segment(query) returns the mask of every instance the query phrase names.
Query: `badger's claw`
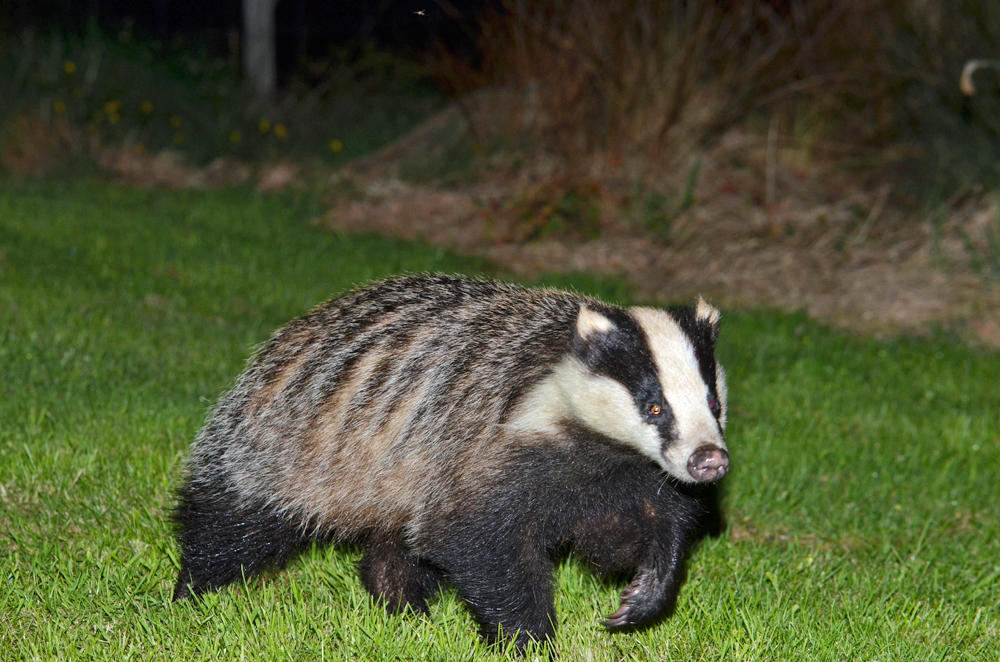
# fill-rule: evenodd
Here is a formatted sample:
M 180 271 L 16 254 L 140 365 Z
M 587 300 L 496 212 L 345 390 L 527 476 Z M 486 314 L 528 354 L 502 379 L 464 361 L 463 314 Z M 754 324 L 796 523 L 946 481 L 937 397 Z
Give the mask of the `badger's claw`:
M 609 628 L 617 628 L 629 625 L 628 616 L 629 612 L 628 605 L 622 604 L 616 612 L 606 617 L 601 622 L 602 625 Z
M 641 572 L 633 580 L 621 593 L 621 605 L 615 612 L 600 622 L 607 628 L 620 628 L 634 626 L 649 622 L 659 616 L 666 606 L 670 604 L 676 595 L 676 588 L 673 582 L 658 580 L 653 572 Z
M 610 628 L 616 628 L 625 627 L 638 624 L 641 621 L 633 619 L 633 613 L 637 603 L 645 602 L 642 598 L 643 584 L 643 576 L 639 575 L 621 592 L 621 606 L 613 613 L 600 622 L 603 626 Z

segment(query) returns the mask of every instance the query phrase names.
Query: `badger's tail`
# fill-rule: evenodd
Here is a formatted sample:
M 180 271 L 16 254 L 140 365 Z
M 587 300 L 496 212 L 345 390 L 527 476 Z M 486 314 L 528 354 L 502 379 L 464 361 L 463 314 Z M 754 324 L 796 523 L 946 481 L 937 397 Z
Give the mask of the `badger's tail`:
M 243 577 L 250 577 L 270 567 L 279 567 L 314 538 L 299 523 L 265 505 L 246 504 L 231 489 L 221 486 L 190 482 L 182 489 L 174 516 L 178 529 L 181 548 L 181 566 L 173 597 L 175 601 L 222 587 Z

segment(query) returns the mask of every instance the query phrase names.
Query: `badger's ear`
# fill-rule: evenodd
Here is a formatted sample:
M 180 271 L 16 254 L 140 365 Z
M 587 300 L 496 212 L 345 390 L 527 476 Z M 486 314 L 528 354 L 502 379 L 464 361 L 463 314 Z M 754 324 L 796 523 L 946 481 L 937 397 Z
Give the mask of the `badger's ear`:
M 700 296 L 696 300 L 694 307 L 695 317 L 699 323 L 708 327 L 713 342 L 717 339 L 721 315 L 720 311 L 709 304 Z
M 592 335 L 596 333 L 602 334 L 610 331 L 615 328 L 613 322 L 603 315 L 590 309 L 584 305 L 581 305 L 576 322 L 576 336 L 582 340 L 586 340 Z
M 609 342 L 613 344 L 611 332 L 617 328 L 610 318 L 581 304 L 570 342 L 570 351 L 580 361 L 594 369 L 603 361 L 602 357 L 607 355 L 609 348 Z
M 720 311 L 709 304 L 700 296 L 699 296 L 695 304 L 695 313 L 696 317 L 699 321 L 707 323 L 713 326 L 717 326 L 721 316 Z

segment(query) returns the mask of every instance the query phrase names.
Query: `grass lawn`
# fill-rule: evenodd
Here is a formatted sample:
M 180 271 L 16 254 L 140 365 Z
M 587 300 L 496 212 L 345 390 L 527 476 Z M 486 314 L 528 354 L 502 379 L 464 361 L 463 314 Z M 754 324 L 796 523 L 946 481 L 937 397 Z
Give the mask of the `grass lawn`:
M 365 595 L 355 569 L 358 550 L 314 547 L 280 573 L 205 597 L 203 604 L 170 602 L 179 559 L 168 516 L 185 451 L 214 399 L 237 376 L 251 348 L 282 324 L 333 294 L 376 277 L 416 270 L 480 273 L 484 266 L 428 248 L 372 237 L 346 238 L 309 227 L 310 206 L 289 195 L 263 198 L 246 189 L 217 192 L 145 192 L 78 178 L 67 183 L 0 183 L 0 659 L 217 660 L 468 660 L 492 657 L 478 642 L 473 621 L 451 591 L 445 591 L 428 618 L 388 618 Z M 731 376 L 730 444 L 734 468 L 724 487 L 730 528 L 695 551 L 675 616 L 640 632 L 611 635 L 596 622 L 614 610 L 621 585 L 597 577 L 571 558 L 558 569 L 556 648 L 562 660 L 997 660 L 1000 643 L 1000 386 L 1000 355 L 964 347 L 946 339 L 878 342 L 831 332 L 795 315 L 730 312 L 725 317 L 719 353 Z M 586 279 L 562 279 L 559 283 L 621 301 L 625 288 Z

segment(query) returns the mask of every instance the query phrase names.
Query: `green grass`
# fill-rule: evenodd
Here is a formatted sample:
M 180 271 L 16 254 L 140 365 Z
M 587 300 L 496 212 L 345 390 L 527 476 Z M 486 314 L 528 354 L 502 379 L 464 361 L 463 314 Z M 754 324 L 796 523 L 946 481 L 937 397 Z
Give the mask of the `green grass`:
M 260 197 L 247 190 L 172 193 L 137 191 L 80 180 L 0 185 L 0 659 L 464 660 L 487 658 L 466 608 L 447 590 L 428 618 L 389 618 L 371 603 L 354 569 L 358 550 L 314 547 L 280 573 L 207 596 L 202 605 L 170 603 L 178 553 L 167 518 L 185 452 L 213 400 L 237 376 L 250 349 L 275 328 L 333 294 L 376 277 L 415 269 L 478 273 L 485 267 L 429 248 L 371 237 L 348 238 L 309 227 L 310 205 L 290 196 Z M 832 333 L 800 317 L 755 312 L 726 314 L 720 350 L 732 387 L 729 439 L 735 469 L 724 485 L 730 530 L 696 550 L 675 616 L 641 632 L 609 635 L 596 619 L 614 610 L 621 585 L 596 577 L 571 558 L 558 569 L 556 648 L 564 660 L 985 660 L 1000 649 L 1000 518 L 996 503 L 1000 449 L 1000 356 L 940 339 L 879 342 Z M 621 300 L 628 292 L 618 284 L 563 277 L 555 282 Z

